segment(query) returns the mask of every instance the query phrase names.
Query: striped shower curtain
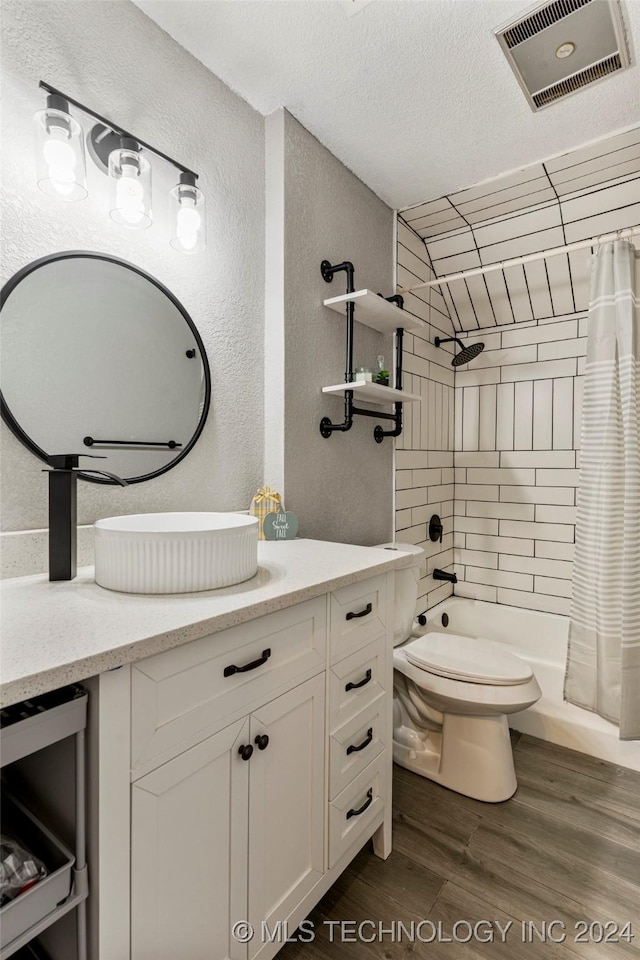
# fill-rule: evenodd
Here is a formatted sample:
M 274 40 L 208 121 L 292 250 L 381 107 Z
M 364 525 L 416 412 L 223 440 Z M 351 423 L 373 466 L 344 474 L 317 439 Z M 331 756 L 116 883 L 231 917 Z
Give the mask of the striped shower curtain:
M 639 255 L 631 243 L 618 241 L 603 245 L 593 256 L 591 282 L 587 356 L 584 389 L 575 555 L 568 655 L 564 691 L 565 699 L 620 725 L 620 739 L 640 739 L 640 385 L 638 355 L 640 347 Z

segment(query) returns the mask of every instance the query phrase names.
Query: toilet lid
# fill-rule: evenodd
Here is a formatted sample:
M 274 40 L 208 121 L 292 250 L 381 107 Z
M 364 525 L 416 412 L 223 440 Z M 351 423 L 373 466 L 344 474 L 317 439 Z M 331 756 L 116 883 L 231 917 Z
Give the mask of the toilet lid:
M 406 658 L 414 666 L 440 676 L 472 682 L 497 685 L 524 683 L 534 675 L 530 665 L 497 644 L 485 639 L 433 631 L 413 640 L 403 647 Z

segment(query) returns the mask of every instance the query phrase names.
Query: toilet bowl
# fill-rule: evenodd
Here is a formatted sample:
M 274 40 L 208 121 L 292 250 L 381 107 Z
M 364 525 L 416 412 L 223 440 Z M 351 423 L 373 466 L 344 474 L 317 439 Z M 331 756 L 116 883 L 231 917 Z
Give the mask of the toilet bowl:
M 500 802 L 512 796 L 517 786 L 507 716 L 533 705 L 542 693 L 530 665 L 500 645 L 483 638 L 462 636 L 429 628 L 413 629 L 419 570 L 425 554 L 418 546 L 399 544 L 381 546 L 410 553 L 415 561 L 410 567 L 395 572 L 393 748 L 394 762 L 467 796 L 487 802 Z

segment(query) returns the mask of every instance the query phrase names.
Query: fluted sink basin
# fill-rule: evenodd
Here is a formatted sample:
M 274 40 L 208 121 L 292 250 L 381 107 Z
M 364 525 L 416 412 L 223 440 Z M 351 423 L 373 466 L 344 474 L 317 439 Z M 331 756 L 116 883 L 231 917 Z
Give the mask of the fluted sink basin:
M 214 589 L 235 584 L 253 577 L 257 571 L 258 520 L 254 517 L 231 513 L 154 513 L 105 518 L 95 523 L 95 581 L 104 588 L 129 593 L 158 594 L 194 592 Z

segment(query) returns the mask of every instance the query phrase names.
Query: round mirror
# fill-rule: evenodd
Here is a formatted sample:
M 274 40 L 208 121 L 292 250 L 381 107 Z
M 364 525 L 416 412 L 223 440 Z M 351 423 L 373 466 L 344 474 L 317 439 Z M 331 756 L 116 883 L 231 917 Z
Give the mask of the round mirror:
M 40 258 L 19 271 L 5 285 L 0 295 L 2 351 L 0 364 L 2 417 L 20 441 L 42 460 L 57 454 L 91 454 L 105 459 L 80 460 L 80 468 L 110 471 L 131 483 L 149 479 L 169 470 L 187 454 L 202 431 L 210 403 L 210 372 L 202 340 L 187 311 L 166 287 L 136 266 L 104 254 L 71 251 Z M 83 474 L 83 478 L 108 484 L 115 481 Z

